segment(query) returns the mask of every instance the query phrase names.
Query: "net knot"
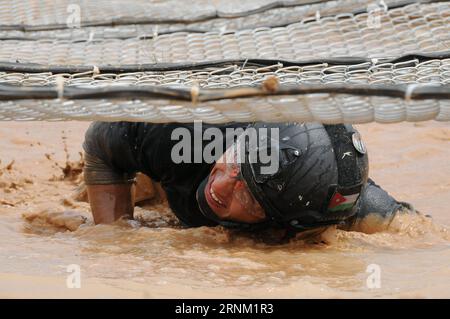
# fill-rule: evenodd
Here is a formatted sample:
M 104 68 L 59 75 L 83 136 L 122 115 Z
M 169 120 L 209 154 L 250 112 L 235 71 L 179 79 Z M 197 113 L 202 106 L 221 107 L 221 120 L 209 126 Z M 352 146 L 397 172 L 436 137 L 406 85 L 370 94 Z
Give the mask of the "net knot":
M 193 104 L 196 104 L 198 100 L 199 92 L 199 86 L 196 84 L 194 84 L 191 88 L 191 100 Z
M 277 77 L 275 76 L 270 76 L 263 82 L 262 87 L 265 92 L 273 93 L 277 91 L 279 86 L 279 81 Z
M 409 102 L 411 99 L 414 89 L 418 86 L 420 86 L 417 84 L 411 84 L 407 85 L 404 98 L 406 102 Z
M 62 99 L 64 95 L 64 88 L 65 80 L 63 76 L 59 75 L 56 78 L 56 85 L 57 95 L 58 99 Z

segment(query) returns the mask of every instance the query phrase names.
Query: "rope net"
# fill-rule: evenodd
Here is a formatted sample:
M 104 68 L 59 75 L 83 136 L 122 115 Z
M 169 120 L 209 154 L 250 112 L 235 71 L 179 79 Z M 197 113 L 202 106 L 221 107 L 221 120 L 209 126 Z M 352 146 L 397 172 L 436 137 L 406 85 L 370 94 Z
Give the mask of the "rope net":
M 83 0 L 67 0 L 49 1 L 23 0 L 19 2 L 3 1 L 0 5 L 0 30 L 22 30 L 29 31 L 67 29 L 71 27 L 67 22 L 68 12 L 79 8 L 80 18 L 80 26 L 84 27 L 95 26 L 111 26 L 141 24 L 149 26 L 175 25 L 194 28 L 206 27 L 206 31 L 217 30 L 225 26 L 228 30 L 235 31 L 239 28 L 255 27 L 254 23 L 260 23 L 264 26 L 270 27 L 269 23 L 291 23 L 308 16 L 315 16 L 318 10 L 322 16 L 365 10 L 370 2 L 366 0 L 327 1 L 313 0 L 249 0 L 245 1 L 237 0 L 218 1 L 204 0 L 191 1 L 186 5 L 177 0 L 136 0 L 128 1 L 126 6 L 122 0 L 99 0 L 95 1 Z M 386 0 L 385 4 L 391 7 L 415 2 L 410 0 Z
M 344 1 L 310 1 L 311 5 L 307 5 L 307 1 L 290 1 L 291 5 L 297 3 L 306 5 L 291 6 L 278 2 L 271 2 L 278 7 L 258 11 L 258 1 L 222 1 L 208 2 L 210 19 L 203 18 L 198 14 L 205 11 L 205 5 L 199 2 L 193 2 L 191 6 L 181 6 L 177 3 L 177 12 L 164 8 L 159 20 L 157 12 L 163 10 L 152 5 L 151 14 L 135 5 L 123 7 L 122 3 L 114 1 L 109 1 L 105 11 L 104 3 L 97 1 L 84 4 L 81 14 L 80 28 L 69 28 L 64 18 L 67 10 L 68 1 L 59 1 L 51 5 L 59 8 L 45 7 L 36 8 L 30 5 L 29 1 L 23 1 L 13 7 L 0 5 L 0 33 L 0 39 L 54 39 L 81 40 L 111 38 L 131 38 L 135 37 L 152 38 L 156 35 L 186 31 L 193 32 L 232 32 L 245 29 L 255 29 L 261 27 L 272 27 L 285 26 L 293 23 L 313 21 L 321 17 L 327 17 L 343 13 L 360 13 L 365 11 L 370 2 L 366 0 L 348 0 Z M 223 5 L 228 3 L 233 4 L 235 14 L 221 12 L 211 5 Z M 390 8 L 414 2 L 402 0 L 386 0 L 385 2 Z M 237 11 L 236 9 L 244 10 L 243 5 L 253 5 L 253 11 Z M 167 11 L 171 11 L 172 21 L 168 21 Z M 192 11 L 198 15 L 192 17 Z M 95 15 L 88 13 L 94 11 Z
M 450 2 L 443 1 L 433 2 L 386 1 L 381 3 L 358 0 L 347 1 L 343 4 L 336 1 L 250 1 L 243 3 L 234 0 L 223 2 L 195 1 L 193 5 L 183 5 L 166 2 L 135 0 L 121 6 L 119 1 L 63 1 L 43 3 L 29 0 L 18 3 L 5 1 L 0 6 L 0 120 L 80 120 L 168 122 L 201 120 L 213 123 L 233 121 L 317 121 L 327 123 L 364 123 L 374 121 L 385 123 L 430 120 L 450 121 Z M 67 6 L 76 3 L 81 13 L 80 28 L 69 28 L 67 21 Z M 376 4 L 376 12 L 369 8 Z

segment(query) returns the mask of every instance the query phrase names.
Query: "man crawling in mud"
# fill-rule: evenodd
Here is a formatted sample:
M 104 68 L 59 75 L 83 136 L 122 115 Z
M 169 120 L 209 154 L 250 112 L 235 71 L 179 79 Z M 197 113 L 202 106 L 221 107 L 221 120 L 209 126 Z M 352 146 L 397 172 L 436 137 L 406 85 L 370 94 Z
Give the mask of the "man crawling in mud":
M 367 152 L 359 134 L 351 125 L 325 125 L 314 123 L 233 123 L 223 125 L 210 125 L 197 122 L 188 124 L 161 124 L 120 122 L 114 123 L 94 122 L 87 131 L 84 144 L 86 162 L 84 176 L 93 216 L 95 223 L 111 223 L 120 218 L 133 216 L 135 180 L 136 173 L 141 172 L 160 184 L 165 193 L 170 208 L 184 227 L 214 226 L 221 225 L 227 228 L 256 232 L 270 228 L 284 231 L 286 239 L 300 233 L 306 236 L 319 233 L 332 226 L 348 230 L 370 231 L 386 229 L 397 213 L 411 211 L 408 204 L 397 201 L 368 178 L 368 161 Z

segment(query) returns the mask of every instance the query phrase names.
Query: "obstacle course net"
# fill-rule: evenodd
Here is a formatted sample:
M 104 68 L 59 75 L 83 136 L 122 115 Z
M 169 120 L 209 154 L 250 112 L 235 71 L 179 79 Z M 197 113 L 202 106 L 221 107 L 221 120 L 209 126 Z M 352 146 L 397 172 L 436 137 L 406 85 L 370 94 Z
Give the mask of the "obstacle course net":
M 240 5 L 238 1 L 196 1 L 194 6 L 180 5 L 174 8 L 172 2 L 144 1 L 127 1 L 127 8 L 122 10 L 119 1 L 62 1 L 42 7 L 42 2 L 25 1 L 15 5 L 8 3 L 0 5 L 0 120 L 93 120 L 116 121 L 122 120 L 158 122 L 202 120 L 215 123 L 231 121 L 318 121 L 328 123 L 346 122 L 350 123 L 416 121 L 433 119 L 450 121 L 450 1 L 425 1 L 421 2 L 395 1 L 378 2 L 351 0 L 341 4 L 337 1 L 250 1 Z M 67 6 L 76 3 L 81 14 L 80 27 L 74 28 L 61 18 L 67 18 Z M 370 10 L 375 3 L 377 11 Z

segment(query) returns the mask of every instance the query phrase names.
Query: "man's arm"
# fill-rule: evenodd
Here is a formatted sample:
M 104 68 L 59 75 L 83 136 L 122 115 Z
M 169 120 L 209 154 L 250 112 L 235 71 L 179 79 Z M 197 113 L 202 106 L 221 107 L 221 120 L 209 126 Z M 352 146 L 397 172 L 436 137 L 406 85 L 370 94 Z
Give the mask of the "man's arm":
M 129 125 L 118 123 L 109 124 L 111 123 L 94 122 L 89 128 L 85 136 L 83 147 L 85 151 L 84 156 L 85 161 L 84 170 L 84 179 L 90 205 L 95 223 L 111 223 L 120 218 L 126 216 L 132 217 L 134 208 L 134 191 L 135 169 L 129 141 L 125 136 L 129 134 Z M 120 165 L 114 165 L 114 163 L 120 163 Z
M 134 208 L 135 189 L 134 182 L 134 174 L 121 174 L 117 172 L 103 161 L 97 157 L 85 152 L 84 181 L 85 181 L 88 197 L 95 224 L 104 223 L 111 223 L 120 218 L 126 216 L 132 219 Z
M 164 136 L 163 126 L 143 123 L 117 122 L 113 123 L 93 122 L 86 133 L 83 147 L 85 156 L 84 177 L 85 184 L 95 223 L 110 223 L 124 216 L 133 217 L 134 204 L 136 200 L 143 200 L 153 197 L 158 189 L 149 190 L 150 186 L 154 186 L 153 182 L 158 181 L 159 173 L 164 171 L 161 167 L 162 160 L 158 146 L 162 136 Z M 136 172 L 143 171 L 142 162 L 145 162 L 144 170 L 153 180 L 148 180 L 136 178 Z M 136 184 L 141 180 L 141 185 Z
M 397 214 L 402 213 L 417 214 L 417 211 L 408 203 L 397 201 L 379 186 L 370 179 L 369 180 L 360 197 L 357 204 L 358 205 L 357 212 L 342 228 L 346 230 L 363 232 L 366 233 L 374 233 L 388 229 L 392 221 Z
M 123 217 L 132 218 L 134 209 L 134 184 L 111 184 L 109 185 L 87 185 L 87 189 L 88 197 L 92 212 L 93 217 L 95 224 L 106 224 L 111 223 Z

